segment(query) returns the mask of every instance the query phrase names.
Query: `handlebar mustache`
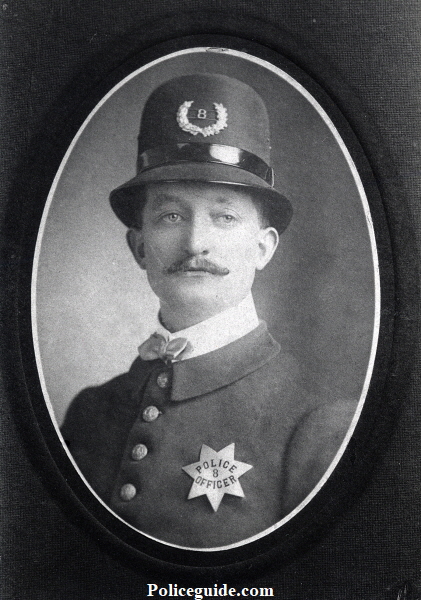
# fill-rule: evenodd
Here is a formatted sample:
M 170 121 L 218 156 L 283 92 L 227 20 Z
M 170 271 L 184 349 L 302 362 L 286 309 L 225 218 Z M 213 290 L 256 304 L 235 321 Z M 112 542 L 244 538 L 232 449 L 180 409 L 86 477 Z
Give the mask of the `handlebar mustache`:
M 193 257 L 176 261 L 164 271 L 168 274 L 173 274 L 177 272 L 198 271 L 203 271 L 218 275 L 227 275 L 230 271 L 225 267 L 223 267 L 204 258 Z

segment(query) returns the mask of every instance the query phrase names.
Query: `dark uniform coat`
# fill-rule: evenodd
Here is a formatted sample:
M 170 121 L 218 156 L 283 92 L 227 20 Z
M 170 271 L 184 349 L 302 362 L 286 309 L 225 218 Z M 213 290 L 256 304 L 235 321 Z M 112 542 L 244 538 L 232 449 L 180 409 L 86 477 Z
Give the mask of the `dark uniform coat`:
M 324 405 L 303 392 L 290 375 L 290 359 L 267 331 L 264 323 L 238 340 L 210 353 L 168 365 L 160 360 L 146 361 L 137 358 L 128 372 L 101 386 L 84 390 L 73 401 L 68 411 L 62 431 L 73 457 L 92 488 L 120 517 L 141 531 L 163 541 L 187 547 L 218 547 L 244 540 L 272 526 L 302 501 L 318 482 L 334 457 L 350 424 L 356 405 L 341 401 Z M 198 462 L 203 444 L 218 452 L 235 443 L 235 460 L 252 466 L 238 478 L 245 497 L 224 493 L 218 509 L 214 511 L 206 494 L 187 499 L 195 480 L 182 468 Z M 230 482 L 226 477 L 221 484 L 223 491 Z M 203 483 L 199 477 L 197 481 L 206 488 L 207 480 Z

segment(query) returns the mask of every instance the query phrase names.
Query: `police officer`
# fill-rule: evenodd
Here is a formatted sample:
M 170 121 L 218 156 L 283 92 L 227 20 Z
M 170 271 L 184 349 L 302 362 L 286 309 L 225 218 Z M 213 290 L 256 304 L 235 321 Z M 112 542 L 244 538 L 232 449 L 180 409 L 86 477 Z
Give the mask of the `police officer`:
M 191 548 L 221 547 L 246 540 L 267 530 L 301 502 L 322 477 L 336 453 L 350 423 L 354 406 L 344 400 L 329 404 L 302 389 L 290 374 L 290 360 L 256 315 L 251 290 L 256 271 L 264 268 L 275 253 L 279 237 L 292 217 L 291 203 L 275 189 L 270 159 L 269 118 L 263 101 L 253 88 L 233 78 L 214 74 L 196 74 L 167 81 L 150 95 L 143 112 L 139 138 L 137 176 L 110 193 L 111 207 L 128 229 L 127 239 L 137 264 L 146 271 L 150 286 L 161 301 L 155 334 L 139 347 L 139 355 L 128 372 L 101 386 L 82 391 L 71 404 L 62 431 L 75 460 L 93 489 L 119 516 L 139 530 L 165 542 Z

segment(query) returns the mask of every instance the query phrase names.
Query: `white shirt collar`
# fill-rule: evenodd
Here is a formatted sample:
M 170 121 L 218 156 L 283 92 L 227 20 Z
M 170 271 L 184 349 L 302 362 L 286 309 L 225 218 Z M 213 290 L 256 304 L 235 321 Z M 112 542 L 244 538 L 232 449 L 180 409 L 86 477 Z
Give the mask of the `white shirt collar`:
M 218 349 L 236 340 L 250 332 L 258 326 L 259 322 L 252 295 L 250 292 L 238 305 L 225 310 L 197 324 L 177 332 L 171 333 L 158 322 L 156 329 L 156 333 L 160 334 L 168 341 L 173 339 L 182 337 L 187 339 L 190 343 L 189 349 L 185 351 L 179 359 L 183 360 L 199 356 Z

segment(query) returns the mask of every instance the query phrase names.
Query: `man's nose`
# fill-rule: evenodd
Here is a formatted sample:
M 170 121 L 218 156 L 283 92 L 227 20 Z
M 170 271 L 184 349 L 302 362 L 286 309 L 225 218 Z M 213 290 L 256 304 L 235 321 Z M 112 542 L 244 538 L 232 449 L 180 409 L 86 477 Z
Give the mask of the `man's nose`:
M 184 242 L 186 252 L 190 255 L 208 254 L 210 249 L 210 231 L 209 224 L 203 220 L 196 219 L 189 224 L 190 225 L 186 228 Z

